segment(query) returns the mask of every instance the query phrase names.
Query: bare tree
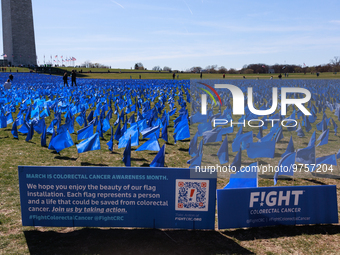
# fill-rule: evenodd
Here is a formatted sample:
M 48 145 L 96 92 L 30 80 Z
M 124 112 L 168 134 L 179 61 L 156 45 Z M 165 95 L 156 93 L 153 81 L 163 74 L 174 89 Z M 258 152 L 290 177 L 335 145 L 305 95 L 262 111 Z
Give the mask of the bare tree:
M 209 73 L 216 73 L 217 71 L 216 72 L 217 66 L 218 65 L 210 65 L 212 66 L 207 66 L 206 69 Z
M 221 66 L 218 70 L 219 73 L 227 73 L 227 68 L 226 68 L 223 66 Z
M 83 61 L 85 62 L 81 64 L 81 66 L 87 68 L 91 68 L 92 64 L 90 60 L 85 60 L 87 61 Z
M 169 73 L 172 69 L 169 67 L 168 66 L 164 66 L 163 69 L 163 71 L 169 71 Z
M 332 67 L 332 71 L 335 72 L 339 72 L 340 70 L 340 57 L 338 56 L 334 56 L 334 58 L 330 60 L 330 63 Z
M 157 71 L 162 71 L 161 67 L 159 66 L 154 66 L 152 69 L 152 70 Z
M 199 73 L 202 69 L 201 67 L 197 66 L 195 67 L 190 68 L 190 71 L 195 73 Z
M 237 70 L 233 68 L 230 68 L 228 72 L 230 74 L 236 74 L 237 72 Z

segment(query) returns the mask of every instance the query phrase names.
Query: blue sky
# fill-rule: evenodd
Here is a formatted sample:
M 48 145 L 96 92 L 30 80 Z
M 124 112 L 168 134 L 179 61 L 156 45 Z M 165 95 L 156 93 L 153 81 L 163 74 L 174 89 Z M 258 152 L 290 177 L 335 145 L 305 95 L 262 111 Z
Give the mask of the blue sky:
M 146 68 L 151 69 L 155 66 L 168 66 L 174 69 L 185 70 L 195 66 L 205 67 L 209 65 L 216 65 L 239 69 L 246 64 L 256 63 L 275 64 L 305 64 L 309 66 L 328 63 L 334 56 L 340 56 L 340 1 L 332 0 L 323 2 L 317 1 L 257 1 L 241 0 L 237 1 L 193 0 L 174 0 L 170 1 L 102 0 L 97 1 L 81 0 L 60 0 L 56 1 L 32 0 L 38 61 L 41 64 L 52 56 L 74 57 L 77 59 L 76 66 L 87 60 L 111 66 L 113 68 L 132 68 L 136 62 L 141 62 Z

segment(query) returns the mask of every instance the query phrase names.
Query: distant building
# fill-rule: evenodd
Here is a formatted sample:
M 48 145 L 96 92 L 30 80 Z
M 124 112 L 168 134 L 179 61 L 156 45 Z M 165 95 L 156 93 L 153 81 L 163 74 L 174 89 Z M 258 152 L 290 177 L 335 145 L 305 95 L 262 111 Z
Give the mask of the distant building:
M 275 71 L 272 67 L 268 67 L 268 73 L 270 74 L 274 74 L 275 72 Z
M 20 65 L 27 66 L 37 65 L 37 62 L 34 31 L 32 4 L 31 0 L 1 0 L 2 16 L 3 40 L 3 53 L 7 55 L 7 60 L 9 65 L 20 66 Z
M 8 66 L 8 62 L 7 59 L 0 59 L 0 66 Z

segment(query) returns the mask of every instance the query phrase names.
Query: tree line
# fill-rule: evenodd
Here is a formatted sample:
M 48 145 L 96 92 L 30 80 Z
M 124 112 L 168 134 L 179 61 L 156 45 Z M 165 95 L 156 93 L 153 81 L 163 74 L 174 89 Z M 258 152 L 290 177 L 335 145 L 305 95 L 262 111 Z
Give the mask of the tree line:
M 306 73 L 329 72 L 340 72 L 340 56 L 335 56 L 329 63 L 321 65 L 312 66 L 289 64 L 279 64 L 269 65 L 262 63 L 244 65 L 239 71 L 233 68 L 228 69 L 224 66 L 210 65 L 205 68 L 198 66 L 191 67 L 191 68 L 184 71 L 189 72 L 198 73 L 202 72 L 228 74 L 253 74 L 270 73 Z M 98 63 L 94 63 L 94 64 L 89 61 L 85 61 L 82 65 L 82 67 L 99 68 L 109 68 L 108 66 L 102 65 Z M 172 70 L 172 67 L 165 66 L 162 68 L 159 66 L 155 66 L 151 69 L 154 71 L 161 71 L 178 72 L 178 70 Z M 140 61 L 134 65 L 134 70 L 147 70 Z

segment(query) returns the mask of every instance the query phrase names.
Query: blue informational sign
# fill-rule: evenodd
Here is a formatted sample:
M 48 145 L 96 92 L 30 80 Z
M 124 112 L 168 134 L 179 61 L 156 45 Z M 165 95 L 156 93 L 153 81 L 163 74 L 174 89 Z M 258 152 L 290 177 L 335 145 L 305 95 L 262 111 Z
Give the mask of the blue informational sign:
M 229 189 L 217 190 L 218 224 L 219 229 L 247 227 L 256 227 L 274 225 L 316 224 L 321 224 L 338 223 L 337 197 L 336 190 L 336 186 L 330 185 L 323 185 L 321 186 L 301 186 L 279 187 L 248 188 L 240 189 Z
M 206 229 L 214 229 L 215 221 L 216 179 L 190 179 L 190 169 L 168 168 L 82 167 L 53 167 L 19 166 L 19 178 L 22 219 L 23 226 L 84 227 L 134 227 L 157 228 Z

